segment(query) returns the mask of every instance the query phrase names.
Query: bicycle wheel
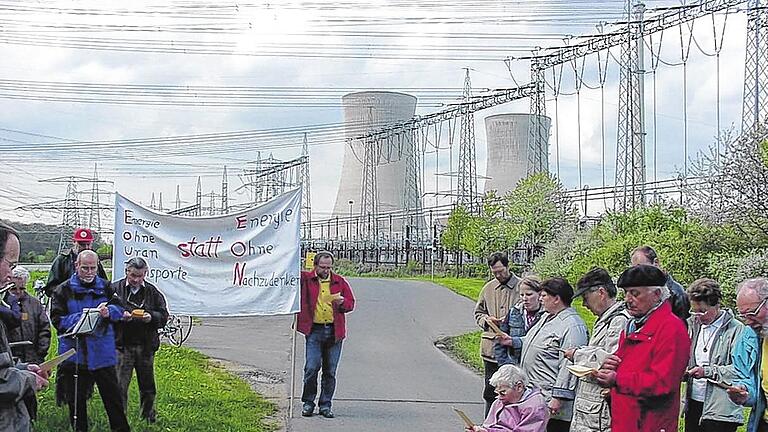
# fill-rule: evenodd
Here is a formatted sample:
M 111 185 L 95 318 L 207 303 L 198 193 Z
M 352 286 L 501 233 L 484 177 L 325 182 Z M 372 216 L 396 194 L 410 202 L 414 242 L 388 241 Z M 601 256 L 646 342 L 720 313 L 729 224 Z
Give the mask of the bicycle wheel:
M 172 345 L 177 346 L 181 346 L 188 338 L 191 333 L 192 329 L 193 321 L 191 316 L 174 316 L 174 331 L 169 334 L 169 339 Z

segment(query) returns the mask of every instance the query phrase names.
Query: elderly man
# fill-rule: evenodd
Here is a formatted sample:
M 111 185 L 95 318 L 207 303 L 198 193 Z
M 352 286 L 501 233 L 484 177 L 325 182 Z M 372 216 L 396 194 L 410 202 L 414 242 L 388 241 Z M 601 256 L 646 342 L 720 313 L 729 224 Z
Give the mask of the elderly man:
M 682 320 L 687 326 L 687 320 L 690 316 L 690 302 L 683 286 L 672 278 L 672 276 L 662 268 L 661 263 L 655 250 L 649 246 L 645 245 L 635 248 L 631 255 L 631 265 L 634 266 L 641 264 L 652 265 L 663 271 L 665 276 L 665 286 L 667 291 L 663 297 L 664 300 L 668 294 L 672 308 L 672 312 Z
M 99 321 L 95 329 L 90 333 L 76 337 L 73 335 L 59 338 L 59 355 L 73 347 L 77 352 L 60 367 L 57 382 L 57 393 L 69 406 L 70 423 L 76 431 L 88 431 L 87 404 L 87 397 L 96 382 L 112 431 L 129 431 L 130 427 L 127 421 L 116 371 L 117 357 L 113 324 L 131 317 L 120 305 L 108 304 L 113 301 L 114 293 L 108 281 L 97 276 L 98 264 L 98 257 L 94 251 L 86 250 L 79 254 L 76 260 L 76 271 L 68 280 L 56 287 L 51 300 L 51 320 L 60 335 L 68 334 L 81 318 L 85 308 L 96 308 L 99 312 Z M 74 380 L 74 374 L 78 374 L 78 379 Z
M 732 356 L 737 378 L 733 381 L 733 386 L 727 389 L 728 395 L 732 401 L 738 404 L 752 407 L 746 430 L 748 432 L 768 432 L 768 410 L 766 410 L 766 394 L 765 387 L 768 382 L 768 369 L 764 360 L 768 351 L 768 343 L 765 336 L 768 332 L 768 308 L 766 304 L 768 300 L 768 278 L 761 277 L 743 281 L 737 288 L 737 297 L 736 302 L 738 313 L 748 327 L 744 329 L 733 350 Z
M 627 310 L 632 317 L 621 335 L 616 353 L 607 357 L 602 366 L 594 375 L 599 385 L 610 389 L 612 422 L 611 427 L 612 432 L 652 432 L 677 430 L 680 405 L 680 385 L 688 363 L 691 343 L 685 326 L 681 320 L 672 313 L 670 303 L 662 300 L 662 290 L 667 278 L 659 268 L 649 265 L 638 265 L 625 270 L 619 278 L 618 285 L 626 291 L 625 301 Z
M 92 250 L 94 239 L 92 231 L 87 228 L 78 228 L 74 231 L 72 239 L 73 245 L 71 249 L 55 258 L 50 268 L 47 282 L 43 289 L 47 296 L 51 296 L 54 289 L 63 282 L 67 281 L 76 270 L 75 263 L 79 253 L 85 250 Z M 98 263 L 98 276 L 105 280 L 109 280 L 105 271 L 101 264 L 102 263 Z
M 302 416 L 309 417 L 314 414 L 318 374 L 322 370 L 320 395 L 318 400 L 319 414 L 325 418 L 334 418 L 332 407 L 332 399 L 336 386 L 336 372 L 341 355 L 342 343 L 346 336 L 346 314 L 354 310 L 355 298 L 347 280 L 332 271 L 334 256 L 328 252 L 318 252 L 313 259 L 314 271 L 301 273 L 301 307 L 297 319 L 297 330 L 306 336 L 305 352 L 306 358 L 304 370 L 302 400 Z
M 532 385 L 539 387 L 546 398 L 551 416 L 547 428 L 547 432 L 569 432 L 572 416 L 572 405 L 577 384 L 577 378 L 570 374 L 566 367 L 567 361 L 562 353 L 568 348 L 585 345 L 588 339 L 586 325 L 576 311 L 571 307 L 574 291 L 568 282 L 561 278 L 552 278 L 541 283 L 541 302 L 546 314 L 530 329 L 523 342 L 521 361 L 522 368 Z
M 518 300 L 518 278 L 509 271 L 509 261 L 507 255 L 501 252 L 494 252 L 489 257 L 487 261 L 489 267 L 495 278 L 485 284 L 480 293 L 474 311 L 475 322 L 483 331 L 481 339 L 480 353 L 483 361 L 484 369 L 484 385 L 483 398 L 485 402 L 485 414 L 487 415 L 491 405 L 496 399 L 494 388 L 489 381 L 492 375 L 497 371 L 499 366 L 494 352 L 496 333 L 489 327 L 488 322 L 492 322 L 498 326 L 504 321 Z
M 588 345 L 568 349 L 564 355 L 576 364 L 597 369 L 607 357 L 615 352 L 618 346 L 620 336 L 630 317 L 623 302 L 616 301 L 617 289 L 608 272 L 602 268 L 594 268 L 585 274 L 578 282 L 575 297 L 583 296 L 583 305 L 598 317 Z M 610 409 L 608 402 L 602 393 L 603 390 L 590 375 L 580 378 L 574 402 L 574 411 L 571 432 L 609 432 L 611 424 Z
M 144 280 L 148 271 L 148 264 L 143 258 L 134 257 L 127 262 L 125 267 L 126 277 L 114 283 L 112 287 L 125 306 L 134 312 L 130 319 L 116 325 L 116 342 L 119 360 L 118 365 L 119 382 L 124 403 L 127 408 L 129 383 L 135 368 L 139 389 L 141 412 L 141 417 L 151 423 L 156 422 L 156 412 L 154 406 L 156 391 L 154 376 L 154 356 L 160 345 L 158 330 L 165 326 L 169 314 L 164 297 L 154 285 Z
M 28 294 L 26 290 L 26 285 L 29 278 L 29 271 L 22 267 L 17 266 L 13 271 L 11 293 L 15 295 L 19 300 L 21 323 L 20 327 L 10 331 L 9 341 L 14 342 L 30 341 L 31 345 L 13 347 L 13 354 L 23 362 L 39 364 L 45 361 L 50 345 L 51 332 L 49 319 L 42 305 L 37 298 Z
M 7 339 L 5 325 L 0 320 L 0 431 L 19 431 L 26 432 L 31 431 L 31 419 L 25 401 L 35 397 L 35 393 L 47 385 L 48 374 L 34 364 L 13 364 L 10 347 Z M 4 285 L 10 282 L 12 271 L 16 266 L 18 261 L 20 246 L 17 232 L 7 225 L 0 223 L 0 285 Z

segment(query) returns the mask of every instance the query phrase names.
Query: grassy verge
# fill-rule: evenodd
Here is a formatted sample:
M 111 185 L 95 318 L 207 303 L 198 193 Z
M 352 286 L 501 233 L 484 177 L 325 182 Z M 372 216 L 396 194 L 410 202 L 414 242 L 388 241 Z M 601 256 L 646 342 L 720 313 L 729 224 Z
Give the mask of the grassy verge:
M 482 371 L 483 367 L 482 360 L 479 354 L 480 346 L 480 336 L 481 332 L 477 331 L 453 337 L 447 338 L 443 342 L 454 357 L 471 368 L 478 371 Z M 446 277 L 431 279 L 427 276 L 418 279 L 432 281 L 476 302 L 485 281 L 481 279 L 453 278 Z M 592 328 L 596 317 L 583 306 L 579 297 L 572 305 L 586 322 L 588 328 Z
M 190 349 L 163 345 L 156 355 L 155 364 L 155 375 L 158 391 L 156 406 L 158 413 L 158 422 L 149 426 L 139 418 L 139 404 L 138 391 L 135 376 L 132 381 L 129 396 L 129 421 L 133 429 L 149 431 L 273 431 L 278 425 L 268 417 L 276 412 L 276 406 L 251 390 L 246 383 L 213 364 L 203 355 Z M 43 431 L 68 430 L 68 408 L 56 406 L 53 386 L 39 394 L 39 416 L 34 429 Z M 109 430 L 109 424 L 98 393 L 88 403 L 88 413 L 92 430 Z
M 191 349 L 162 345 L 155 358 L 155 378 L 158 391 L 156 406 L 158 413 L 158 422 L 149 426 L 140 419 L 138 389 L 135 375 L 132 380 L 129 392 L 129 421 L 133 430 L 152 431 L 244 431 L 263 432 L 276 430 L 279 424 L 270 417 L 276 412 L 276 406 L 251 390 L 248 384 L 209 361 L 207 357 Z M 39 412 L 35 430 L 42 431 L 69 431 L 67 406 L 57 407 L 55 400 L 55 376 L 51 381 L 52 385 L 38 395 Z M 107 431 L 110 427 L 97 389 L 88 406 L 89 422 L 93 431 Z M 34 279 L 47 279 L 47 272 L 33 272 L 28 287 L 29 292 Z M 57 339 L 54 334 L 48 357 L 54 357 L 57 350 Z

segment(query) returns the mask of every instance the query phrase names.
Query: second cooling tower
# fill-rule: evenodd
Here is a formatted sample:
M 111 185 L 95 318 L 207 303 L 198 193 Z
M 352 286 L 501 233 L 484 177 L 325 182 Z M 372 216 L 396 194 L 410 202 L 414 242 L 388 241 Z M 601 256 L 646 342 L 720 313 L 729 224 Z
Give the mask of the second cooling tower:
M 527 176 L 528 158 L 529 127 L 533 116 L 529 114 L 499 114 L 485 118 L 487 145 L 486 176 L 485 191 L 496 190 L 500 196 L 515 188 L 517 182 Z M 549 117 L 543 117 L 541 123 L 542 130 L 539 135 L 544 137 L 543 142 L 536 144 L 536 149 L 540 154 L 541 160 L 546 161 L 548 156 L 548 140 L 551 121 Z
M 348 94 L 342 97 L 345 125 L 345 134 L 347 139 L 355 138 L 367 133 L 375 131 L 386 125 L 409 120 L 414 116 L 417 99 L 411 95 L 393 92 L 359 92 Z M 334 208 L 333 216 L 347 217 L 350 213 L 350 200 L 352 203 L 351 214 L 356 215 L 361 214 L 361 200 L 364 150 L 360 140 L 355 140 L 345 146 L 345 150 L 341 178 Z M 405 159 L 399 161 L 382 163 L 377 169 L 378 211 L 382 213 L 404 208 L 405 169 Z M 382 154 L 387 154 L 387 150 L 382 148 Z M 393 140 L 392 145 L 396 145 Z

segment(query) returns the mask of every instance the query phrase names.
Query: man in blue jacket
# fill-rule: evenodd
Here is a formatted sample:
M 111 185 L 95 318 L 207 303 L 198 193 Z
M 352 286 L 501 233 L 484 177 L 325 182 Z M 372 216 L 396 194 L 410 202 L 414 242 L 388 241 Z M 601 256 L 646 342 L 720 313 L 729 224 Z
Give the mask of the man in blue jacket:
M 76 262 L 76 272 L 66 281 L 56 287 L 52 295 L 51 320 L 60 335 L 70 332 L 81 317 L 85 308 L 98 308 L 100 316 L 95 330 L 87 335 L 60 337 L 59 342 L 59 355 L 74 347 L 78 353 L 62 365 L 57 383 L 57 391 L 69 405 L 70 421 L 76 431 L 88 431 L 87 409 L 87 396 L 92 390 L 95 381 L 108 416 L 111 430 L 121 432 L 130 430 L 126 417 L 116 371 L 117 357 L 113 324 L 130 316 L 120 304 L 110 304 L 115 298 L 109 282 L 97 276 L 98 266 L 98 256 L 94 251 L 84 250 L 78 256 Z M 75 372 L 78 376 L 77 384 L 73 381 Z
M 727 392 L 733 402 L 742 405 L 752 407 L 747 426 L 747 432 L 768 432 L 768 423 L 766 419 L 766 398 L 764 386 L 768 379 L 768 365 L 762 365 L 762 358 L 768 347 L 765 336 L 768 331 L 768 278 L 757 278 L 744 281 L 737 288 L 737 306 L 738 314 L 749 328 L 745 328 L 735 346 L 732 355 L 737 378 Z

